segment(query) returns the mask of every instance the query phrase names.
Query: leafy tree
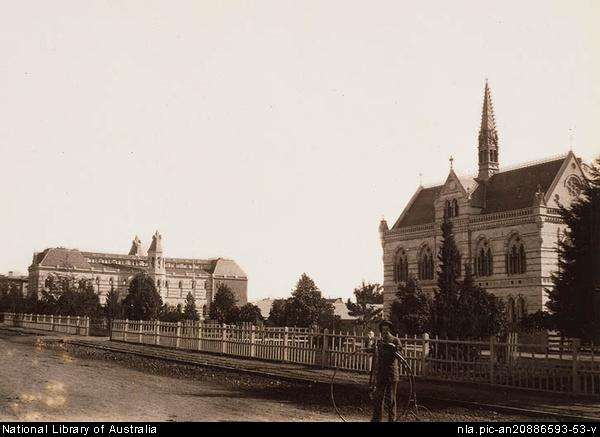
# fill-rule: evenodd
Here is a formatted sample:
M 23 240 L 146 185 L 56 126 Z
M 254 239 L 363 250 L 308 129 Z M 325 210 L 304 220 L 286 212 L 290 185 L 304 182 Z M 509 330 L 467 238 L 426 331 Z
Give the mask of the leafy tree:
M 57 313 L 61 315 L 74 316 L 96 316 L 99 312 L 101 308 L 99 298 L 95 291 L 93 286 L 89 280 L 81 279 L 77 282 L 70 279 L 61 283 L 63 287 L 56 301 Z
M 179 322 L 185 318 L 183 313 L 181 303 L 176 306 L 172 306 L 167 304 L 164 304 L 161 309 L 159 316 L 159 320 L 166 322 Z
M 479 340 L 495 335 L 504 330 L 505 326 L 505 310 L 503 302 L 498 298 L 475 284 L 473 278 L 470 267 L 465 264 L 465 279 L 460 285 L 460 292 L 456 315 L 454 322 L 461 339 L 472 340 Z
M 183 318 L 187 320 L 198 321 L 200 317 L 199 316 L 196 306 L 195 299 L 191 292 L 187 293 L 185 305 L 183 312 Z
M 251 303 L 244 304 L 239 310 L 239 321 L 249 323 L 256 325 L 262 324 L 263 318 L 259 307 Z
M 232 290 L 225 284 L 219 284 L 212 303 L 210 307 L 210 318 L 224 324 L 232 324 L 238 322 L 239 310 L 236 304 L 236 297 Z
M 422 289 L 417 278 L 411 274 L 405 284 L 400 284 L 396 297 L 391 306 L 391 320 L 398 333 L 410 335 L 422 334 L 430 331 L 431 327 L 431 303 L 429 297 Z
M 565 336 L 580 338 L 585 341 L 600 341 L 600 320 L 597 316 L 600 309 L 600 156 L 590 168 L 589 177 L 580 187 L 582 196 L 569 206 L 560 205 L 560 214 L 567 227 L 565 231 L 566 238 L 558 243 L 558 271 L 552 275 L 554 287 L 548 290 L 547 308 L 551 311 L 551 324 Z
M 382 288 L 380 284 L 367 284 L 363 281 L 360 287 L 354 289 L 356 304 L 349 299 L 346 303 L 349 315 L 358 318 L 357 322 L 362 328 L 364 333 L 372 323 L 382 320 L 382 308 L 377 308 L 373 306 L 376 304 L 383 303 L 383 299 Z
M 16 313 L 20 312 L 24 312 L 26 304 L 25 300 L 22 293 L 19 289 L 15 284 L 9 284 L 8 282 L 4 282 L 0 284 L 0 311 L 5 312 L 12 312 Z
M 323 327 L 332 328 L 336 322 L 336 318 L 333 305 L 323 298 L 320 291 L 312 279 L 303 273 L 292 293 L 292 297 L 286 302 L 286 325 L 302 327 L 308 327 L 316 325 Z
M 107 295 L 105 305 L 105 313 L 110 325 L 110 321 L 121 318 L 123 315 L 123 310 L 121 302 L 119 300 L 119 294 L 117 290 L 112 286 L 110 290 Z
M 286 314 L 287 300 L 285 299 L 277 299 L 274 300 L 269 314 L 268 321 L 270 325 L 275 326 L 286 326 L 286 320 L 287 312 Z
M 129 285 L 128 294 L 123 301 L 123 308 L 125 317 L 134 320 L 154 320 L 158 318 L 162 305 L 162 299 L 156 288 L 153 279 L 145 273 L 141 273 L 134 276 Z
M 442 235 L 442 241 L 438 258 L 440 262 L 440 269 L 438 272 L 438 287 L 434 292 L 434 300 L 432 310 L 432 323 L 433 333 L 441 337 L 457 338 L 459 333 L 453 319 L 454 318 L 458 308 L 460 265 L 461 257 L 456 244 L 453 232 L 453 223 L 445 217 L 441 225 Z

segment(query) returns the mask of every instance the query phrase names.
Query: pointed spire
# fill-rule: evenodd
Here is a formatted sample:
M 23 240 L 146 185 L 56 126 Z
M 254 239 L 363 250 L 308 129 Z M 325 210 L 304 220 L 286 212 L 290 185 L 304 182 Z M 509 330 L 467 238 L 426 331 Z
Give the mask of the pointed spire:
M 486 181 L 492 176 L 499 171 L 498 144 L 498 136 L 491 94 L 487 79 L 486 79 L 484 91 L 484 98 L 481 119 L 481 123 L 478 140 L 478 154 L 479 168 L 478 179 L 482 181 Z
M 162 248 L 161 241 L 162 238 L 160 234 L 157 230 L 153 236 L 152 238 L 152 242 L 148 250 L 148 252 L 162 252 Z
M 142 244 L 141 241 L 137 235 L 135 235 L 133 242 L 132 240 L 132 245 L 129 252 L 129 255 L 143 256 Z
M 489 85 L 486 78 L 484 93 L 484 100 L 483 104 L 481 121 L 480 134 L 485 132 L 494 133 L 497 135 L 496 128 L 495 117 L 493 108 L 493 104 L 490 90 Z

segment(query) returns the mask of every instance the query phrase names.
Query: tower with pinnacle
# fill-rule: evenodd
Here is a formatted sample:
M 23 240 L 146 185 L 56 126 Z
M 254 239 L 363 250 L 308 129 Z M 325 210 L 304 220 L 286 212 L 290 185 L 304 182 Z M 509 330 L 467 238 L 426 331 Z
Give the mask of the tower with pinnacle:
M 165 262 L 163 255 L 162 245 L 161 241 L 162 237 L 157 229 L 152 238 L 152 242 L 148 250 L 148 273 L 154 280 L 157 285 L 157 288 L 161 288 L 164 283 L 166 275 Z
M 479 166 L 477 179 L 482 182 L 486 182 L 495 174 L 499 172 L 499 158 L 498 137 L 493 106 L 490 89 L 486 79 L 480 129 L 478 139 L 478 160 Z

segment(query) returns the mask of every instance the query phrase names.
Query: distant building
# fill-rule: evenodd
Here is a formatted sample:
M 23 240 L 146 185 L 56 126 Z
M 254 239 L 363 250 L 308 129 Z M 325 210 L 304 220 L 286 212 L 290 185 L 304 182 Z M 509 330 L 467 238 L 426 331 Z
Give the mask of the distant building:
M 28 276 L 19 275 L 15 275 L 13 271 L 10 271 L 5 275 L 0 274 L 0 284 L 7 284 L 9 288 L 16 287 L 25 297 L 28 292 L 28 284 L 29 280 Z
M 34 253 L 32 263 L 29 269 L 29 277 L 30 291 L 40 292 L 46 286 L 49 274 L 72 274 L 78 278 L 84 278 L 91 281 L 100 297 L 100 302 L 104 303 L 107 293 L 114 288 L 123 297 L 127 295 L 129 283 L 137 273 L 147 273 L 154 281 L 164 303 L 175 306 L 179 304 L 184 305 L 187 294 L 191 292 L 201 315 L 207 316 L 214 293 L 220 284 L 226 284 L 235 294 L 239 306 L 247 303 L 247 275 L 234 260 L 221 258 L 211 259 L 169 258 L 163 256 L 162 237 L 157 231 L 152 238 L 152 243 L 145 254 L 140 239 L 136 236 L 127 255 L 80 251 L 76 249 L 49 248 L 39 253 Z
M 410 274 L 418 277 L 424 290 L 431 293 L 437 286 L 438 254 L 442 240 L 440 226 L 445 216 L 453 222 L 455 239 L 462 258 L 462 263 L 470 266 L 477 284 L 506 302 L 510 319 L 514 321 L 526 314 L 543 309 L 547 299 L 545 289 L 552 286 L 551 274 L 557 270 L 557 243 L 564 235 L 565 225 L 559 214 L 559 205 L 569 205 L 580 193 L 580 188 L 586 177 L 580 160 L 570 151 L 562 156 L 533 163 L 510 169 L 501 169 L 498 136 L 490 91 L 486 81 L 477 150 L 478 172 L 476 176 L 459 176 L 451 168 L 443 184 L 427 187 L 420 185 L 390 230 L 385 219 L 380 223 L 379 230 L 383 247 L 384 303 L 387 314 L 400 284 L 406 282 Z

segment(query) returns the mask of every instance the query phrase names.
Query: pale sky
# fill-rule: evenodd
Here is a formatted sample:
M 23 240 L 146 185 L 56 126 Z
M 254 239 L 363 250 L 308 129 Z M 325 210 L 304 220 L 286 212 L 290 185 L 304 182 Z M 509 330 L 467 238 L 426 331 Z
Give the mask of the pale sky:
M 477 169 L 477 139 L 485 77 L 489 79 L 500 136 L 500 167 L 568 152 L 572 129 L 574 152 L 588 162 L 600 153 L 600 1 L 376 1 L 322 0 L 224 1 L 24 0 L 0 2 L 0 145 L 1 157 L 0 271 L 27 271 L 33 252 L 57 246 L 126 254 L 136 233 L 147 247 L 156 228 L 162 233 L 165 256 L 206 258 L 221 256 L 235 259 L 249 276 L 249 300 L 287 296 L 303 271 L 313 278 L 326 296 L 348 298 L 361 281 L 382 282 L 382 255 L 377 228 L 382 215 L 392 225 L 419 184 L 420 171 L 425 185 L 446 179 L 451 154 L 458 173 L 473 174 Z

